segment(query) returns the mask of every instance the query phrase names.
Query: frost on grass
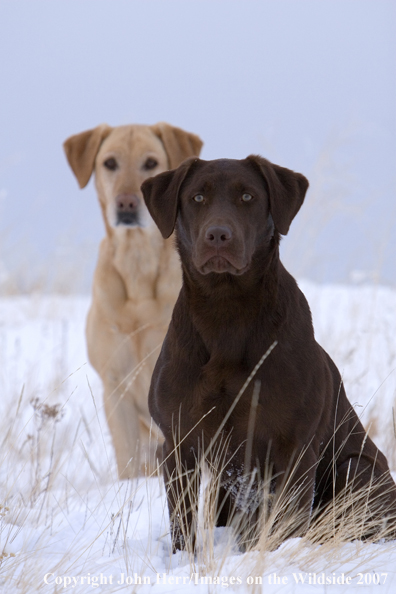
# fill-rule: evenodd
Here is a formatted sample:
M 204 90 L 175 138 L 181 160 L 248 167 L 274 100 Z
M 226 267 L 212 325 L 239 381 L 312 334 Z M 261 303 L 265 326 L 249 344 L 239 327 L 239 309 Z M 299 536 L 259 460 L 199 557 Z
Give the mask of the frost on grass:
M 387 573 L 387 581 L 381 587 L 381 593 L 396 591 L 396 543 L 367 544 L 360 541 L 348 542 L 346 537 L 356 528 L 346 500 L 338 505 L 305 538 L 290 538 L 282 543 L 282 534 L 276 536 L 269 521 L 262 529 L 259 541 L 254 550 L 240 554 L 232 528 L 215 528 L 213 515 L 216 483 L 212 478 L 212 490 L 202 485 L 198 518 L 198 543 L 196 556 L 183 552 L 171 555 L 168 514 L 162 478 L 154 477 L 118 482 L 114 457 L 102 407 L 100 382 L 87 362 L 84 337 L 85 317 L 89 302 L 87 298 L 31 296 L 0 300 L 0 388 L 1 392 L 0 505 L 0 591 L 5 593 L 58 592 L 100 592 L 135 591 L 178 591 L 215 592 L 220 588 L 238 592 L 296 592 L 307 585 L 296 584 L 293 574 L 307 576 L 324 572 L 328 575 L 344 573 L 354 578 L 346 592 L 360 591 L 357 581 L 359 573 L 370 575 Z M 341 370 L 348 395 L 374 439 L 388 457 L 392 470 L 396 470 L 396 444 L 392 414 L 396 401 L 396 292 L 383 288 L 363 287 L 350 289 L 301 283 L 311 305 L 317 339 L 329 352 Z M 268 583 L 274 573 L 288 579 L 287 584 Z M 341 586 L 327 586 L 327 592 L 342 592 Z M 77 582 L 65 583 L 64 577 L 75 577 Z M 144 577 L 152 586 L 140 584 Z M 249 575 L 257 580 L 248 585 Z M 231 577 L 241 578 L 233 583 Z

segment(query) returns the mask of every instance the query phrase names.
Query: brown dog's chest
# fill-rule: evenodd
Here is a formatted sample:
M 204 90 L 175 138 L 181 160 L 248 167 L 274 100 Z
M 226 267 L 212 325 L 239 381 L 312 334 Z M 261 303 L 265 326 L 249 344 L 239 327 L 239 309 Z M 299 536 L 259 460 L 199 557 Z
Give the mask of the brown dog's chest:
M 286 441 L 295 439 L 296 423 L 292 421 L 295 415 L 291 412 L 289 419 L 285 418 L 284 410 L 292 411 L 292 403 L 288 402 L 287 393 L 283 401 L 279 401 L 279 394 L 271 389 L 271 380 L 266 375 L 266 368 L 258 372 L 253 380 L 245 387 L 246 381 L 253 367 L 232 365 L 226 366 L 225 364 L 204 369 L 190 394 L 184 392 L 181 408 L 186 412 L 186 416 L 182 415 L 185 435 L 196 425 L 195 435 L 205 434 L 205 441 L 212 440 L 215 435 L 222 435 L 222 440 L 226 437 L 230 440 L 231 450 L 239 449 L 244 450 L 245 442 L 250 439 L 257 450 L 266 451 L 269 442 L 280 439 Z
M 270 338 L 265 326 L 255 319 L 255 331 L 249 332 L 246 340 L 237 340 L 241 350 L 235 351 L 232 347 L 232 339 L 222 341 L 222 350 L 214 350 L 209 355 L 199 334 L 195 334 L 191 349 L 185 358 L 183 335 L 172 342 L 172 346 L 180 345 L 177 356 L 171 358 L 166 367 L 172 370 L 171 376 L 164 374 L 157 385 L 158 393 L 164 395 L 153 408 L 153 416 L 166 433 L 176 418 L 180 418 L 181 436 L 190 435 L 189 440 L 192 448 L 197 449 L 202 440 L 209 444 L 214 438 L 217 444 L 226 439 L 231 452 L 245 452 L 246 443 L 250 440 L 256 458 L 265 460 L 269 444 L 274 448 L 291 450 L 311 442 L 322 415 L 322 395 L 305 381 L 300 363 L 290 366 L 290 345 L 284 343 L 282 332 L 278 333 L 279 342 L 271 354 L 256 371 L 248 386 L 244 388 L 246 382 L 270 344 Z M 182 328 L 191 331 L 188 321 L 182 317 L 184 323 L 177 326 L 177 332 Z M 253 391 L 258 390 L 256 406 L 253 401 Z M 167 344 L 163 354 L 165 361 L 168 350 Z M 295 355 L 299 361 L 299 353 L 296 349 Z M 297 388 L 299 381 L 304 387 Z M 172 367 L 178 361 L 177 367 Z
M 239 392 L 233 382 L 214 391 L 208 391 L 198 400 L 196 390 L 190 407 L 182 422 L 182 434 L 186 435 L 192 430 L 188 440 L 197 457 L 204 455 L 210 464 L 224 469 L 222 480 L 227 480 L 226 472 L 231 472 L 231 482 L 237 480 L 248 464 L 251 470 L 255 467 L 260 468 L 264 473 L 267 463 L 277 469 L 285 451 L 292 453 L 300 442 L 301 437 L 295 418 L 286 419 L 283 413 L 284 403 L 279 403 L 265 387 L 260 391 L 259 400 L 254 403 L 254 386 L 252 382 L 241 397 L 232 412 L 228 414 Z M 237 383 L 244 383 L 243 373 Z

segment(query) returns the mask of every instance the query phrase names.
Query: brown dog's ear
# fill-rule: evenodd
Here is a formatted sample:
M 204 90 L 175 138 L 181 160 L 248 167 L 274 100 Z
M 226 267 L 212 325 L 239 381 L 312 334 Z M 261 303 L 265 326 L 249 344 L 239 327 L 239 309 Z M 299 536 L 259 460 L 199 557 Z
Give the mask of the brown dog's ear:
M 194 156 L 198 157 L 200 153 L 203 143 L 197 135 L 187 132 L 177 127 L 172 126 L 163 122 L 161 122 L 150 127 L 155 134 L 159 137 L 163 144 L 168 157 L 170 169 L 175 169 L 186 159 Z
M 110 134 L 112 128 L 106 124 L 102 124 L 95 128 L 70 137 L 65 141 L 63 145 L 68 162 L 76 177 L 81 189 L 85 187 L 88 183 L 94 168 L 95 160 L 101 144 L 106 137 Z
M 308 180 L 301 174 L 280 166 L 273 164 L 260 156 L 250 155 L 247 159 L 259 169 L 267 184 L 269 192 L 270 208 L 275 227 L 280 234 L 287 235 L 291 222 L 298 212 L 304 200 L 309 184 Z
M 172 234 L 176 221 L 178 209 L 180 188 L 188 173 L 193 163 L 199 162 L 198 158 L 190 158 L 185 161 L 176 169 L 167 171 L 145 180 L 141 187 L 144 199 L 151 216 L 157 225 L 163 237 L 166 239 Z

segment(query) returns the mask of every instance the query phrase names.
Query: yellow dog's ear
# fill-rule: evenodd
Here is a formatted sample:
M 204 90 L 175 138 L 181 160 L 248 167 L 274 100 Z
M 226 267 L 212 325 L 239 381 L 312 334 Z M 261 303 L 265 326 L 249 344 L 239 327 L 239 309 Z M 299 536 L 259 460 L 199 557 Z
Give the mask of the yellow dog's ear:
M 160 122 L 160 123 L 150 126 L 153 132 L 159 137 L 163 144 L 168 157 L 170 169 L 175 169 L 186 159 L 194 156 L 198 157 L 200 153 L 203 143 L 197 135 L 187 132 L 182 129 L 173 126 L 164 122 Z
M 65 141 L 63 145 L 68 162 L 76 177 L 81 189 L 85 187 L 88 183 L 94 168 L 95 160 L 101 144 L 106 137 L 110 134 L 112 128 L 106 124 L 101 124 L 95 128 L 72 136 Z

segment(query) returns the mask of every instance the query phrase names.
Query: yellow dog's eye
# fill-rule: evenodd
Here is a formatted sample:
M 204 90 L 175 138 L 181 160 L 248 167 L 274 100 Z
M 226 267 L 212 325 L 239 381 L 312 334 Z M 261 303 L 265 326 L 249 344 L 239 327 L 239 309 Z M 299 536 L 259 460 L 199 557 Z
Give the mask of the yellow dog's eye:
M 252 200 L 253 196 L 247 193 L 244 193 L 242 196 L 242 201 L 247 202 L 251 200 Z
M 113 171 L 117 169 L 118 167 L 117 161 L 113 158 L 108 158 L 103 164 L 107 169 Z
M 193 199 L 195 199 L 193 200 L 199 203 L 202 203 L 204 200 L 204 196 L 202 194 L 198 194 L 196 195 L 195 195 Z
M 157 167 L 158 166 L 158 162 L 155 158 L 149 157 L 145 162 L 143 166 L 143 169 L 147 170 L 151 170 Z

